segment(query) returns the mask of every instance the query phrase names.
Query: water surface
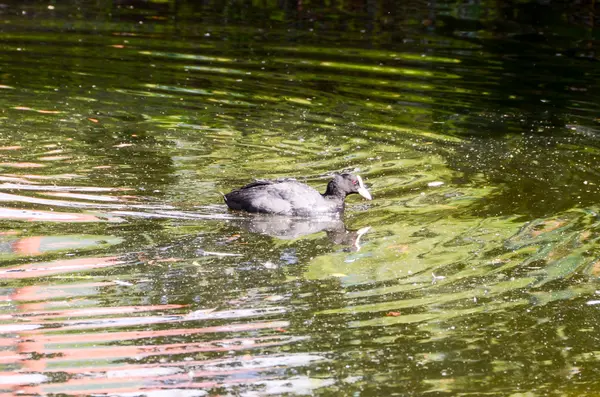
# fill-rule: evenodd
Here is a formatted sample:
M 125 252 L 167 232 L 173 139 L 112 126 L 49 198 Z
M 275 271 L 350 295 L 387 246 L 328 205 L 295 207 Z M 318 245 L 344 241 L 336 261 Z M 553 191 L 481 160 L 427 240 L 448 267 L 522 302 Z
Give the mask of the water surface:
M 134 2 L 62 2 L 56 5 L 7 2 L 0 9 L 0 341 L 0 389 L 4 394 L 124 396 L 285 395 L 595 395 L 598 388 L 599 252 L 598 184 L 599 72 L 594 14 L 550 4 L 524 3 L 514 7 L 416 3 L 399 7 L 383 4 L 322 6 L 313 4 L 280 7 L 250 3 Z M 254 217 L 227 211 L 220 194 L 258 178 L 295 177 L 322 191 L 332 174 L 343 171 L 360 172 L 375 200 L 349 199 L 341 221 Z

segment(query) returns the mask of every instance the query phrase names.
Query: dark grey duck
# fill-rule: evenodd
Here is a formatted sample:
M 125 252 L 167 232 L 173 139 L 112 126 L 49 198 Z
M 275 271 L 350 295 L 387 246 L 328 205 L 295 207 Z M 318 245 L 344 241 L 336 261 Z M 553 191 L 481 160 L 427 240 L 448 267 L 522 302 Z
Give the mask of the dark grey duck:
M 344 201 L 347 195 L 358 194 L 368 200 L 372 199 L 360 176 L 348 173 L 337 175 L 328 183 L 326 191 L 323 195 L 311 187 L 294 179 L 262 180 L 256 181 L 224 195 L 224 200 L 230 209 L 239 210 L 256 213 L 265 213 L 294 216 L 311 216 L 341 213 L 344 209 Z

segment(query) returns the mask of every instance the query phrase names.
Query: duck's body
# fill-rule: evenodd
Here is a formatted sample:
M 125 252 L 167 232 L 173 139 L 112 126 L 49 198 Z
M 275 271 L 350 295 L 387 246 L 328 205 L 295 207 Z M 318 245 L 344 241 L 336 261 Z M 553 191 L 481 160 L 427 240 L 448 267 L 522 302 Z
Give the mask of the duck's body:
M 371 198 L 360 177 L 350 174 L 335 175 L 333 180 L 329 182 L 326 193 L 321 194 L 313 188 L 294 179 L 264 180 L 257 181 L 247 185 L 224 196 L 225 202 L 231 209 L 257 213 L 265 213 L 294 216 L 315 216 L 327 214 L 337 214 L 343 211 L 345 197 L 349 194 L 357 193 L 370 200 Z

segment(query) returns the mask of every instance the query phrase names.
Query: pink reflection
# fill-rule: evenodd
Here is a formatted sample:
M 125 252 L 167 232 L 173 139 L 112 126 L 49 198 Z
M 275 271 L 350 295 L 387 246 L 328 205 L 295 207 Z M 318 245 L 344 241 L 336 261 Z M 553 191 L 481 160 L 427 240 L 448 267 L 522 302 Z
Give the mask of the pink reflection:
M 17 319 L 20 321 L 31 321 L 46 320 L 61 317 L 75 317 L 98 316 L 120 314 L 124 314 L 143 313 L 153 311 L 181 309 L 188 306 L 186 305 L 174 304 L 167 304 L 165 305 L 131 306 L 107 307 L 99 307 L 76 309 L 66 309 L 54 310 L 36 311 L 28 310 L 27 313 L 23 313 L 12 315 L 8 315 L 7 319 Z
M 63 222 L 103 222 L 107 221 L 90 214 L 80 213 L 70 213 L 50 211 L 42 211 L 26 210 L 14 208 L 0 208 L 0 219 L 20 220 L 32 222 L 42 221 Z
M 58 180 L 56 179 L 68 180 L 82 178 L 84 177 L 82 175 L 72 174 L 63 174 L 47 175 L 43 175 L 27 174 L 25 175 L 20 175 L 23 177 L 28 179 L 49 180 Z M 18 176 L 16 175 L 6 174 L 9 176 Z M 44 167 L 47 165 L 41 165 L 40 163 L 40 166 Z
M 9 279 L 20 279 L 25 278 L 40 277 L 70 272 L 81 271 L 120 265 L 126 262 L 118 261 L 117 257 L 105 257 L 103 258 L 98 257 L 94 258 L 84 258 L 60 260 L 49 262 L 34 263 L 10 267 L 0 268 L 0 278 Z
M 18 107 L 14 107 L 11 109 L 19 110 L 32 111 L 43 114 L 59 114 L 63 113 L 62 111 L 54 110 L 36 109 L 24 106 L 16 106 Z
M 22 162 L 14 163 L 10 162 L 8 163 L 0 163 L 1 166 L 13 168 L 39 168 L 44 167 L 47 165 L 37 163 L 27 162 Z
M 190 335 L 212 333 L 229 333 L 255 331 L 268 329 L 279 330 L 289 327 L 289 321 L 270 321 L 268 322 L 230 324 L 198 328 L 179 328 L 164 330 L 140 331 L 107 332 L 97 333 L 86 333 L 86 340 L 91 343 L 111 342 L 151 338 L 168 337 L 182 335 Z M 72 334 L 44 334 L 44 330 L 38 330 L 26 331 L 20 335 L 26 339 L 34 337 L 39 341 L 45 343 L 65 343 L 72 342 Z
M 62 299 L 72 299 L 80 297 L 85 297 L 97 294 L 100 287 L 113 286 L 114 284 L 110 282 L 95 282 L 93 283 L 76 283 L 60 285 L 37 285 L 27 286 L 20 288 L 13 294 L 9 296 L 0 296 L 0 301 L 13 301 L 17 302 L 40 301 L 39 303 L 27 303 L 27 310 L 44 310 L 51 309 L 55 303 L 51 300 Z
M 53 251 L 84 248 L 93 244 L 93 241 L 88 240 L 74 239 L 74 236 L 35 236 L 31 237 L 22 238 L 12 241 L 9 245 L 11 254 L 33 256 L 42 254 Z
M 316 355 L 294 354 L 256 356 L 251 352 L 299 342 L 307 338 L 281 334 L 281 329 L 290 325 L 288 321 L 275 321 L 229 324 L 200 328 L 186 328 L 150 330 L 136 328 L 130 331 L 83 333 L 56 333 L 84 325 L 92 328 L 129 326 L 127 320 L 137 320 L 130 323 L 146 327 L 150 324 L 164 322 L 186 322 L 202 319 L 244 318 L 253 315 L 268 315 L 282 312 L 282 308 L 265 308 L 254 310 L 197 310 L 186 315 L 168 314 L 186 307 L 177 304 L 134 306 L 96 307 L 73 307 L 93 301 L 73 299 L 98 294 L 100 288 L 113 285 L 107 282 L 29 286 L 15 290 L 13 294 L 0 299 L 18 303 L 17 312 L 8 320 L 22 328 L 4 338 L 0 337 L 0 363 L 19 366 L 20 370 L 0 373 L 0 378 L 4 379 L 4 389 L 29 395 L 43 395 L 74 392 L 78 395 L 133 393 L 150 390 L 176 391 L 176 387 L 214 387 L 256 382 L 255 372 L 305 365 L 324 359 Z M 18 266 L 2 270 L 13 272 L 89 269 L 103 263 L 108 266 L 121 263 L 113 257 L 64 260 Z M 247 352 L 239 356 L 205 360 L 191 359 L 201 353 L 228 353 L 232 351 Z M 129 364 L 121 365 L 119 359 L 164 357 L 167 363 Z M 180 336 L 207 333 L 224 333 L 225 338 L 210 338 L 204 341 L 182 340 Z M 49 375 L 57 372 L 70 374 L 73 378 L 66 380 L 55 380 Z M 135 315 L 151 311 L 165 312 L 160 316 L 147 316 Z M 259 330 L 270 330 L 269 335 L 245 336 Z M 261 382 L 268 382 L 271 377 L 266 373 L 260 376 Z M 117 313 L 124 317 L 108 318 L 98 317 Z M 230 337 L 231 333 L 246 333 L 241 337 Z M 177 343 L 165 343 L 164 338 L 171 338 Z M 139 340 L 139 344 L 122 342 L 128 340 Z M 68 299 L 70 308 L 66 308 L 63 299 Z M 194 378 L 199 378 L 213 378 L 198 382 Z M 51 307 L 54 303 L 60 305 L 54 311 Z M 174 359 L 179 355 L 184 355 L 182 360 Z
M 0 189 L 44 191 L 57 192 L 69 192 L 73 191 L 78 192 L 102 192 L 125 191 L 134 190 L 131 188 L 114 188 L 100 187 L 78 186 L 68 186 L 46 185 L 40 185 L 36 182 L 30 182 L 22 179 L 15 181 L 26 184 L 6 183 L 0 184 Z M 4 180 L 5 177 L 0 177 L 0 181 Z
M 247 309 L 218 311 L 206 310 L 207 314 L 203 316 L 194 318 L 187 315 L 181 315 L 177 314 L 173 315 L 134 317 L 106 317 L 89 320 L 65 320 L 58 323 L 51 321 L 37 321 L 35 325 L 42 326 L 47 326 L 47 328 L 35 331 L 45 332 L 51 329 L 59 328 L 64 331 L 119 327 L 146 326 L 152 324 L 165 324 L 186 321 L 201 320 L 224 319 L 236 319 L 252 317 L 258 317 L 284 313 L 285 309 L 281 307 L 271 307 L 262 309 Z M 0 334 L 7 326 L 0 325 Z M 0 270 L 0 278 L 4 276 Z
M 73 157 L 64 155 L 62 156 L 49 156 L 39 157 L 38 160 L 43 161 L 57 161 L 70 159 Z
M 0 181 L 8 182 L 12 182 L 20 184 L 36 184 L 39 182 L 34 182 L 26 180 L 27 179 L 20 178 L 13 176 L 0 176 Z M 14 186 L 18 186 L 20 185 L 16 185 Z M 13 174 L 8 174 L 11 175 Z
M 273 335 L 263 338 L 239 338 L 215 340 L 206 342 L 190 343 L 186 342 L 182 343 L 133 346 L 124 345 L 116 346 L 104 346 L 86 347 L 76 346 L 72 348 L 44 346 L 43 351 L 53 357 L 47 358 L 46 363 L 55 366 L 61 361 L 106 359 L 112 361 L 127 358 L 141 359 L 147 357 L 168 355 L 217 352 L 243 351 L 284 345 L 301 341 L 306 338 L 288 336 Z M 20 345 L 20 353 L 39 353 L 41 345 L 37 339 L 36 342 L 23 341 Z
M 69 201 L 48 199 L 4 193 L 0 193 L 0 201 L 24 202 L 29 203 L 46 205 L 56 207 L 90 208 L 100 208 L 121 209 L 132 208 L 155 209 L 173 209 L 173 206 L 163 205 L 122 205 L 118 204 L 90 203 Z

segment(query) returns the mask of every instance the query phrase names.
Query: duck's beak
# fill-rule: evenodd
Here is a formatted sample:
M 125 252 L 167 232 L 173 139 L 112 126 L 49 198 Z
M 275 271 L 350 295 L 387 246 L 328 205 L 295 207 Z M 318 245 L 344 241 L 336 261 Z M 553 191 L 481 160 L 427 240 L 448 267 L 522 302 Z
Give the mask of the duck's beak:
M 361 177 L 357 175 L 357 178 L 359 182 L 359 187 L 357 191 L 362 197 L 368 200 L 372 200 L 372 198 L 370 193 L 365 187 Z
M 371 194 L 370 193 L 366 188 L 362 187 L 358 189 L 358 194 L 359 194 L 363 197 L 368 200 L 372 200 Z

